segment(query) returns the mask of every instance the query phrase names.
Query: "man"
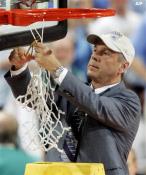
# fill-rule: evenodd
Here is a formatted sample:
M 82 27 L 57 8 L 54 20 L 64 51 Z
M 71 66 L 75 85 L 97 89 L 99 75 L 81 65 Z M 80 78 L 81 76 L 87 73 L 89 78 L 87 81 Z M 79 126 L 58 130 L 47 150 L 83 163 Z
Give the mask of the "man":
M 80 128 L 78 135 L 78 144 L 76 156 L 76 162 L 99 162 L 103 163 L 105 167 L 106 175 L 128 175 L 128 169 L 126 163 L 129 152 L 137 131 L 139 123 L 141 109 L 139 100 L 135 93 L 130 90 L 126 89 L 122 80 L 123 75 L 126 71 L 132 62 L 134 57 L 134 49 L 128 38 L 118 32 L 114 32 L 103 35 L 89 35 L 87 39 L 90 43 L 94 44 L 94 49 L 89 62 L 87 73 L 91 80 L 91 86 L 86 85 L 73 76 L 67 69 L 61 66 L 61 64 L 50 50 L 43 45 L 38 43 L 36 46 L 36 53 L 35 58 L 38 63 L 47 70 L 52 73 L 59 86 L 55 93 L 57 93 L 67 100 L 66 106 L 60 104 L 58 105 L 62 110 L 66 112 L 66 119 L 69 124 L 71 124 L 73 131 L 77 131 L 77 128 L 73 126 L 74 116 L 70 109 L 71 103 L 78 108 L 78 115 L 81 119 Z M 30 80 L 30 75 L 27 68 L 26 70 L 23 65 L 27 62 L 24 53 L 18 49 L 13 51 L 9 58 L 15 72 L 7 73 L 6 78 L 12 89 L 15 96 L 22 94 L 25 94 L 27 86 Z
M 14 117 L 9 114 L 5 112 L 1 111 L 0 114 L 0 174 L 3 175 L 8 175 L 12 174 L 17 175 L 24 175 L 25 167 L 27 163 L 30 163 L 38 160 L 28 155 L 22 150 L 19 148 L 18 147 L 18 135 L 17 137 L 18 131 L 18 125 L 16 120 L 15 117 Z

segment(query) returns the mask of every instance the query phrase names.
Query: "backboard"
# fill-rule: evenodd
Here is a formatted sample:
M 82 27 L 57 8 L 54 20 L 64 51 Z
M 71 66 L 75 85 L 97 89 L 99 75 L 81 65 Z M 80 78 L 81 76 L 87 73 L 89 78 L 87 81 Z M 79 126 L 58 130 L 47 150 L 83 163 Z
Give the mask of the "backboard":
M 11 48 L 19 46 L 25 46 L 30 44 L 33 40 L 33 38 L 30 31 L 30 27 L 32 29 L 36 28 L 40 34 L 43 26 L 44 26 L 44 37 L 43 41 L 46 42 L 50 42 L 61 39 L 62 38 L 66 35 L 67 31 L 67 22 L 66 20 L 58 22 L 58 21 L 39 22 L 32 24 L 29 26 L 22 27 L 22 26 L 2 25 L 0 27 L 0 50 L 10 49 Z M 66 8 L 67 6 L 67 0 L 37 0 L 35 4 L 34 3 L 32 8 L 42 9 L 40 8 Z M 34 0 L 1 0 L 4 2 L 0 4 L 2 4 L 6 6 L 4 7 L 0 7 L 0 8 L 4 8 L 8 10 L 15 9 L 29 9 L 28 5 L 22 2 L 27 2 L 32 1 Z

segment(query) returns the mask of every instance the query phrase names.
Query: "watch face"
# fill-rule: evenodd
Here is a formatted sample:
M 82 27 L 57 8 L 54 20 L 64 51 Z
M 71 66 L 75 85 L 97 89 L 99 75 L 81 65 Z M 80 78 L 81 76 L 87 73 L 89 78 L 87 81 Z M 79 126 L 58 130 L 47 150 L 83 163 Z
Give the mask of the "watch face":
M 54 79 L 55 78 L 58 78 L 64 69 L 63 65 L 62 67 L 61 65 L 53 74 Z

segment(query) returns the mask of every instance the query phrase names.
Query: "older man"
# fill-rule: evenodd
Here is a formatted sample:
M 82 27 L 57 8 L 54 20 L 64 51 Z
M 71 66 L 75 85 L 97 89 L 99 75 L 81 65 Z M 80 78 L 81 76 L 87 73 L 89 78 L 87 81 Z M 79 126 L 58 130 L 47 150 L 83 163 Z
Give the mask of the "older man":
M 91 85 L 89 86 L 84 84 L 75 77 L 65 68 L 61 64 L 57 59 L 54 54 L 47 50 L 43 44 L 37 44 L 36 49 L 36 60 L 40 65 L 53 74 L 54 77 L 59 86 L 56 92 L 57 93 L 62 96 L 62 100 L 66 98 L 67 102 L 66 105 L 60 105 L 62 110 L 66 111 L 66 119 L 71 124 L 73 131 L 77 131 L 76 125 L 73 124 L 75 116 L 74 113 L 70 112 L 70 106 L 74 105 L 77 107 L 76 114 L 81 120 L 79 133 L 75 132 L 77 134 L 78 142 L 76 157 L 76 162 L 100 162 L 104 164 L 106 172 L 106 175 L 128 175 L 128 169 L 126 163 L 129 151 L 130 150 L 138 128 L 141 109 L 139 100 L 135 93 L 126 88 L 122 80 L 124 74 L 132 62 L 134 57 L 134 49 L 128 38 L 118 32 L 113 32 L 103 35 L 89 35 L 87 40 L 95 46 L 89 62 L 87 73 L 91 80 Z M 21 49 L 21 55 L 19 50 L 15 50 L 10 56 L 10 61 L 13 66 L 13 70 L 17 70 L 14 75 L 9 72 L 6 74 L 6 78 L 12 89 L 15 96 L 26 93 L 26 88 L 30 79 L 30 75 L 27 68 L 26 70 L 23 66 L 26 62 L 25 55 Z M 20 88 L 20 82 L 21 84 L 23 88 Z

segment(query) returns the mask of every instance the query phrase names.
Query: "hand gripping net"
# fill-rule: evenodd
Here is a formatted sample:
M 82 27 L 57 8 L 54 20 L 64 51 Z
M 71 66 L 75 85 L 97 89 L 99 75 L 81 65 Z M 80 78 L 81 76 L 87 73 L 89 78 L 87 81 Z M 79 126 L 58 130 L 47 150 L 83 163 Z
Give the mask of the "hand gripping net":
M 50 73 L 44 69 L 37 65 L 38 69 L 37 70 L 33 70 L 32 73 L 31 79 L 27 88 L 27 90 L 26 94 L 18 97 L 17 100 L 18 101 L 25 107 L 31 107 L 28 109 L 31 109 L 35 111 L 36 116 L 39 123 L 39 129 L 36 128 L 36 120 L 32 121 L 31 128 L 27 133 L 26 135 L 27 137 L 29 133 L 35 133 L 35 136 L 31 142 L 36 142 L 33 144 L 36 144 L 38 135 L 40 139 L 40 145 L 45 151 L 49 151 L 50 149 L 55 148 L 60 152 L 62 151 L 58 146 L 58 144 L 60 140 L 63 136 L 65 132 L 69 130 L 69 127 L 65 127 L 62 123 L 60 118 L 65 117 L 65 113 L 58 109 L 58 108 L 55 102 L 54 92 L 55 88 L 54 82 L 50 75 Z M 30 146 L 29 144 L 28 142 L 28 146 Z M 33 35 L 35 38 L 34 34 Z M 41 40 L 42 42 L 42 37 Z

